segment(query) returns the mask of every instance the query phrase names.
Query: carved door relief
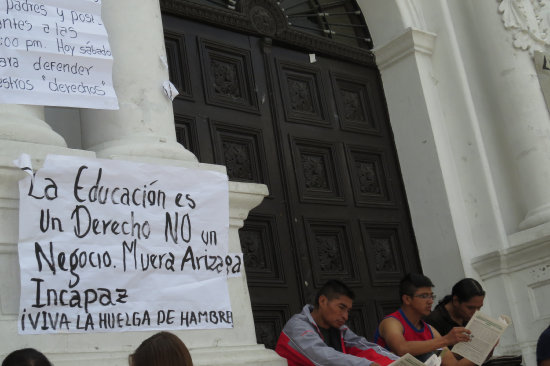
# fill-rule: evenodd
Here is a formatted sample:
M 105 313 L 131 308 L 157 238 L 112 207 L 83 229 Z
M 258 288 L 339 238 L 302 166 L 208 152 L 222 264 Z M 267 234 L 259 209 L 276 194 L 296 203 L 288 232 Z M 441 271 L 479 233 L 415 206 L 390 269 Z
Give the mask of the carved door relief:
M 258 341 L 273 349 L 282 327 L 292 314 L 299 312 L 305 303 L 311 302 L 316 291 L 327 279 L 338 278 L 350 285 L 357 295 L 349 325 L 357 332 L 371 339 L 380 317 L 398 307 L 397 282 L 407 271 L 421 271 L 378 71 L 374 66 L 365 66 L 316 54 L 316 62 L 311 62 L 308 52 L 295 51 L 264 38 L 241 34 L 165 14 L 163 18 L 171 80 L 181 93 L 173 102 L 178 140 L 196 155 L 202 162 L 226 165 L 230 180 L 264 183 L 269 187 L 270 194 L 259 207 L 251 212 L 240 234 Z M 256 27 L 265 27 L 264 32 L 277 32 L 278 23 L 274 26 L 258 12 Z

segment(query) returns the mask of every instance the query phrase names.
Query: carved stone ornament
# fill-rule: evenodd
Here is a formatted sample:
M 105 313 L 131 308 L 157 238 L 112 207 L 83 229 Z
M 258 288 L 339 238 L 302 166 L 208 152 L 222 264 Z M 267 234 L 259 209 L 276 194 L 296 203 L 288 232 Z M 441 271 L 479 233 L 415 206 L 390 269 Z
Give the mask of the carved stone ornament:
M 513 42 L 514 47 L 522 50 L 526 50 L 532 55 L 537 51 L 548 51 L 550 44 L 550 0 L 496 0 L 500 2 L 498 9 L 502 16 L 502 20 L 506 29 L 513 32 L 514 41 Z
M 250 11 L 249 16 L 250 14 L 251 21 L 256 30 L 262 34 L 269 36 L 275 35 L 277 31 L 277 26 L 273 18 L 269 12 L 264 8 L 260 6 L 254 6 Z
M 242 11 L 246 14 L 248 14 L 251 24 L 256 31 L 262 35 L 272 37 L 281 33 L 287 28 L 288 24 L 281 8 L 276 4 L 278 3 L 268 0 L 244 0 L 240 2 Z

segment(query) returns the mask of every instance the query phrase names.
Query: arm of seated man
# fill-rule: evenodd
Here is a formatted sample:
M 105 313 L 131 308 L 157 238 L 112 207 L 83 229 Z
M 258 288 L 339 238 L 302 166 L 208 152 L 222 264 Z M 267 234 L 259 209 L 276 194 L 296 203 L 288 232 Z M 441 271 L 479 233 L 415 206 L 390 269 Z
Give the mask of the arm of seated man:
M 402 325 L 396 318 L 388 317 L 381 322 L 379 328 L 380 336 L 386 341 L 387 347 L 399 356 L 402 356 L 408 353 L 414 356 L 420 355 L 455 344 L 459 342 L 469 340 L 469 335 L 470 331 L 462 327 L 456 327 L 443 337 L 434 328 L 430 326 L 434 335 L 434 339 L 422 341 L 407 341 L 402 334 L 404 330 Z

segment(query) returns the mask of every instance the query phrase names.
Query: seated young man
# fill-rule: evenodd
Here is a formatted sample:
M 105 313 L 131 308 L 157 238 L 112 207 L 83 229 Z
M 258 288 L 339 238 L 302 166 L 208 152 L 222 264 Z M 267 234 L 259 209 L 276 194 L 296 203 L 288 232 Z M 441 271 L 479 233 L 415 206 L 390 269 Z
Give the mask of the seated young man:
M 381 347 L 353 333 L 345 324 L 354 299 L 354 293 L 342 282 L 330 279 L 319 291 L 315 300 L 315 306 L 307 305 L 303 308 L 302 312 L 293 316 L 286 324 L 280 336 L 275 350 L 281 356 L 287 359 L 289 366 L 321 365 L 328 366 L 346 365 L 353 366 L 385 366 L 399 358 Z
M 402 279 L 400 284 L 401 308 L 388 316 L 380 323 L 375 336 L 375 342 L 400 356 L 409 353 L 423 362 L 438 350 L 442 350 L 442 366 L 469 366 L 474 364 L 465 358 L 459 361 L 446 348 L 457 343 L 470 340 L 470 331 L 463 327 L 455 327 L 444 336 L 440 335 L 437 330 L 426 323 L 422 319 L 430 314 L 433 301 L 435 297 L 432 291 L 433 284 L 428 277 L 418 274 L 409 274 Z

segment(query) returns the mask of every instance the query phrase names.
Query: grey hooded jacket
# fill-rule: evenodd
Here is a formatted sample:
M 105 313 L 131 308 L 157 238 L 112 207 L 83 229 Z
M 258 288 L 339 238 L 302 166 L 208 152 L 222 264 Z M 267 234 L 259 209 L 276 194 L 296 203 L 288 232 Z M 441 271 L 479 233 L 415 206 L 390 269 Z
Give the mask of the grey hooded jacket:
M 304 366 L 308 365 L 321 366 L 340 366 L 344 365 L 355 366 L 369 366 L 373 361 L 384 366 L 399 358 L 377 344 L 369 342 L 363 337 L 356 335 L 345 325 L 339 328 L 340 332 L 343 352 L 340 352 L 324 343 L 318 327 L 311 315 L 314 306 L 306 305 L 300 313 L 293 316 L 286 324 L 277 343 L 276 352 L 287 359 L 289 366 Z

